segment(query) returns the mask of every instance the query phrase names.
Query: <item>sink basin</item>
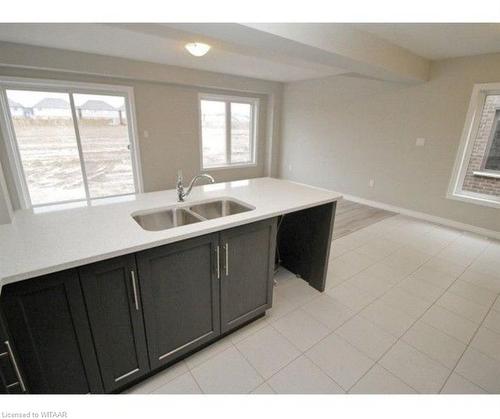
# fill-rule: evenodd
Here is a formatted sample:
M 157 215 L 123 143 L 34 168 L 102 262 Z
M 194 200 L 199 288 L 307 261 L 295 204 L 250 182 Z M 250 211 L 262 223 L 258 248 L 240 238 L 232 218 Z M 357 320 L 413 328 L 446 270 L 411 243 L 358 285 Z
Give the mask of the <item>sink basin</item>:
M 224 199 L 195 205 L 189 207 L 190 210 L 200 216 L 206 219 L 211 219 L 237 214 L 248 211 L 252 210 L 253 208 L 229 199 Z
M 208 220 L 240 213 L 253 210 L 254 207 L 229 199 L 220 199 L 202 203 L 186 204 L 180 207 L 150 210 L 132 214 L 132 218 L 145 230 L 150 231 L 159 231 Z
M 132 218 L 144 229 L 150 231 L 158 231 L 203 221 L 203 219 L 182 208 L 174 208 L 155 212 L 135 215 Z

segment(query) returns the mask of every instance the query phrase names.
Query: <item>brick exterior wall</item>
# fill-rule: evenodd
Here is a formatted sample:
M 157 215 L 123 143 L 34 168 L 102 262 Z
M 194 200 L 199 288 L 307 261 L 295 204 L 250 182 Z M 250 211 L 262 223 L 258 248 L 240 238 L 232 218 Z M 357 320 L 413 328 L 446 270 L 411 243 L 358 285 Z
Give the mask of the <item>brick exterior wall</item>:
M 474 142 L 471 156 L 462 187 L 463 190 L 489 195 L 500 196 L 500 179 L 477 176 L 472 173 L 475 171 L 480 171 L 493 126 L 495 115 L 500 106 L 500 95 L 487 95 L 484 107 L 480 122 L 477 136 Z

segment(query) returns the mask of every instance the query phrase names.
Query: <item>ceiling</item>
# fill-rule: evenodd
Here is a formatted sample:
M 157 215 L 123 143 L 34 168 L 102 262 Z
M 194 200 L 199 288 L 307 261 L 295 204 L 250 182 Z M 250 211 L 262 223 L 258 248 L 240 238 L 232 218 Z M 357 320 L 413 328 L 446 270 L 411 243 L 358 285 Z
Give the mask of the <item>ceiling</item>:
M 139 23 L 117 24 L 83 23 L 72 24 L 40 23 L 0 23 L 0 41 L 10 42 L 94 53 L 155 63 L 166 64 L 282 82 L 287 82 L 349 73 L 395 81 L 413 82 L 427 80 L 429 60 L 496 52 L 500 52 L 500 24 L 290 24 L 182 23 Z M 190 56 L 184 48 L 185 43 L 193 41 L 207 42 L 214 48 L 202 58 Z
M 184 67 L 277 81 L 290 81 L 321 77 L 345 72 L 345 70 L 308 62 L 304 60 L 288 60 L 273 50 L 252 51 L 234 43 L 225 43 L 212 37 L 200 36 L 161 24 L 45 24 L 39 23 L 31 24 L 10 24 L 0 23 L 0 41 L 4 41 L 94 53 L 150 62 Z M 185 43 L 204 40 L 213 47 L 206 56 L 199 58 L 191 56 L 184 48 Z
M 371 33 L 425 58 L 433 60 L 500 52 L 500 24 L 496 23 L 407 23 L 386 23 L 382 24 L 356 24 L 357 28 Z

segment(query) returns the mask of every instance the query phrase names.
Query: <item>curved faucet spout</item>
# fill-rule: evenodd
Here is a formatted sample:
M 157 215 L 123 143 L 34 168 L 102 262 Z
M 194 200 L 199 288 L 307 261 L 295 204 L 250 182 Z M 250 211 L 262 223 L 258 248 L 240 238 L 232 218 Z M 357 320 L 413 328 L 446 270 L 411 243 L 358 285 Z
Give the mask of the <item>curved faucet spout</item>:
M 183 172 L 179 171 L 177 181 L 177 187 L 178 201 L 183 202 L 190 194 L 192 189 L 198 180 L 203 178 L 207 179 L 211 183 L 215 183 L 215 179 L 211 175 L 207 174 L 200 174 L 194 177 L 191 181 L 188 186 L 187 191 L 184 191 L 184 187 L 182 183 L 182 173 Z

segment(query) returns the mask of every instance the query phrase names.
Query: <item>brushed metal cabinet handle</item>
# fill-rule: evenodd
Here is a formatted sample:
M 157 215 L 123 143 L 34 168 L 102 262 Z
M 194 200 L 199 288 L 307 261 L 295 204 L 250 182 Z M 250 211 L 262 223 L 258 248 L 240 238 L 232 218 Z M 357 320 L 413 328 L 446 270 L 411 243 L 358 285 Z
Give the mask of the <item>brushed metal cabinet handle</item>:
M 134 302 L 136 310 L 137 312 L 139 309 L 138 297 L 137 290 L 136 281 L 135 274 L 135 273 L 132 269 L 131 274 L 132 285 L 134 297 Z
M 229 245 L 227 242 L 224 246 L 225 250 L 225 273 L 227 277 L 229 274 L 229 258 L 228 253 Z
M 216 250 L 216 265 L 217 275 L 217 279 L 219 279 L 221 278 L 220 271 L 220 247 L 221 246 L 217 245 Z
M 26 387 L 23 379 L 20 373 L 20 371 L 16 360 L 9 341 L 8 340 L 4 342 L 7 348 L 8 353 L 14 369 L 16 375 L 19 383 L 23 392 L 26 392 Z

